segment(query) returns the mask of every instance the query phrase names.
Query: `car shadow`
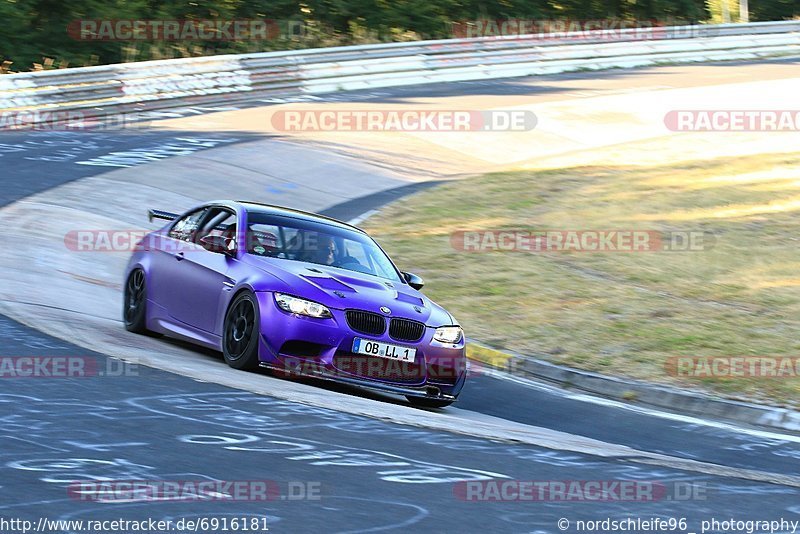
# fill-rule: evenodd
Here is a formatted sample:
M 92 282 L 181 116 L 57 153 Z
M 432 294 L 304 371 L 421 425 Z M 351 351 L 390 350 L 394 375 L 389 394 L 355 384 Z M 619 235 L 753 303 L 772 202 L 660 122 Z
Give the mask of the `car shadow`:
M 347 384 L 305 376 L 280 376 L 264 368 L 260 368 L 251 372 L 263 375 L 273 379 L 297 382 L 329 391 L 395 405 L 412 406 L 404 397 L 380 392 Z M 227 367 L 221 352 L 196 345 L 192 343 L 167 336 L 163 336 L 160 341 L 176 347 L 190 351 L 209 360 L 214 360 Z M 439 411 L 441 409 L 414 407 L 423 411 Z

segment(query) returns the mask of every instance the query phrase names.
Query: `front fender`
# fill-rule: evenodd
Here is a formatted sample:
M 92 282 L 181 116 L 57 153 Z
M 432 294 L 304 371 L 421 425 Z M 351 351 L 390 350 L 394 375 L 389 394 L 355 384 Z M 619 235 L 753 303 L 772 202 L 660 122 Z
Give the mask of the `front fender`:
M 255 269 L 240 261 L 233 261 L 227 277 L 235 286 L 223 288 L 223 293 L 220 305 L 220 313 L 216 323 L 215 333 L 221 336 L 223 332 L 224 319 L 233 300 L 241 291 L 248 291 L 255 294 L 266 292 L 286 292 L 289 285 L 273 273 Z

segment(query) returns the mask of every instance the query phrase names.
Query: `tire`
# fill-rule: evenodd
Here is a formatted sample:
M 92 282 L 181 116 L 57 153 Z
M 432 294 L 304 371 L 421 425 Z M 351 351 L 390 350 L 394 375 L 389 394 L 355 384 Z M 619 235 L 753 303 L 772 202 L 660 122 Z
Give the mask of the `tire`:
M 230 367 L 240 370 L 252 370 L 257 368 L 259 364 L 258 351 L 258 340 L 260 333 L 259 323 L 260 317 L 257 301 L 252 293 L 244 292 L 237 296 L 227 311 L 223 327 L 222 349 L 224 358 Z
M 443 408 L 451 405 L 455 401 L 447 400 L 442 400 L 423 398 L 425 397 L 406 396 L 407 399 L 412 406 L 420 408 Z
M 124 291 L 123 314 L 124 327 L 129 331 L 140 334 L 147 334 L 149 333 L 146 327 L 146 307 L 147 297 L 145 272 L 141 269 L 135 269 L 130 274 L 126 282 Z

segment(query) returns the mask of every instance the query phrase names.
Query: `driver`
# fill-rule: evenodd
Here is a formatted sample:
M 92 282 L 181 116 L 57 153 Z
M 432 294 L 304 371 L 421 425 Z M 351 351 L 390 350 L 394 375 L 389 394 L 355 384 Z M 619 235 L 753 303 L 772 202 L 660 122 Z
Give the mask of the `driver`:
M 315 263 L 326 265 L 334 265 L 337 250 L 335 240 L 330 236 L 321 234 L 318 239 L 318 247 L 316 252 Z

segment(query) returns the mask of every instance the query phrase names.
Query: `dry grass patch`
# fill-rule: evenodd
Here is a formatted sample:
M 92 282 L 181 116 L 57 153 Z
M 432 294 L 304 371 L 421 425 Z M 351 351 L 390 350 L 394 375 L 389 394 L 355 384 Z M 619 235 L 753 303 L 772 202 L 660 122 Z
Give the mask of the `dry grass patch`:
M 800 356 L 800 153 L 751 156 L 650 167 L 583 167 L 558 170 L 498 173 L 447 184 L 398 202 L 364 225 L 402 266 L 426 278 L 428 294 L 454 312 L 470 336 L 500 348 L 506 348 L 583 369 L 662 382 L 677 382 L 711 389 L 729 396 L 796 405 L 800 390 L 800 379 L 675 379 L 664 370 L 668 358 L 678 356 Z M 605 230 L 703 231 L 714 235 L 700 252 L 604 253 L 464 253 L 452 248 L 449 235 L 456 229 Z

